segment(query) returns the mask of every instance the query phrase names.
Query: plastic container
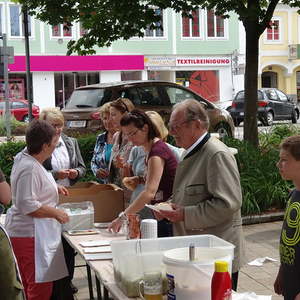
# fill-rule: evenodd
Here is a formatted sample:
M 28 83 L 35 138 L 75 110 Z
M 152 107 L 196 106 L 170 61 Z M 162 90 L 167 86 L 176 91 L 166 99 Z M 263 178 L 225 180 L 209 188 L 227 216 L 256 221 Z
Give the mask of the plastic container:
M 226 261 L 216 261 L 215 264 L 215 270 L 212 278 L 211 287 L 211 300 L 227 300 L 231 299 L 232 295 L 232 291 L 231 276 L 229 275 L 228 268 L 228 262 Z
M 85 202 L 73 203 L 67 203 L 61 204 L 56 208 L 62 209 L 68 214 L 69 218 L 69 222 L 65 224 L 63 224 L 62 229 L 63 227 L 63 231 L 76 230 L 81 230 L 92 229 L 94 226 L 94 207 L 92 202 L 88 201 L 83 201 Z
M 212 235 L 195 235 L 191 236 L 186 236 L 150 239 L 127 240 L 117 241 L 112 241 L 111 245 L 115 278 L 116 282 L 123 292 L 129 297 L 139 297 L 139 291 L 138 286 L 145 273 L 154 272 L 161 272 L 163 283 L 163 293 L 166 293 L 168 289 L 168 284 L 166 274 L 166 267 L 163 261 L 164 252 L 168 250 L 187 247 L 192 243 L 197 247 L 223 249 L 227 255 L 231 255 L 233 257 L 234 246 L 232 244 Z
M 194 260 L 189 260 L 189 247 L 184 248 L 180 248 L 167 251 L 164 254 L 163 261 L 166 265 L 166 270 L 169 288 L 168 295 L 168 299 L 182 299 L 186 300 L 211 299 L 211 282 L 214 271 L 214 262 L 221 259 L 227 261 L 231 266 L 233 257 L 226 249 L 195 247 L 195 255 Z
M 141 222 L 141 237 L 142 239 L 157 238 L 157 220 L 155 219 L 143 219 Z

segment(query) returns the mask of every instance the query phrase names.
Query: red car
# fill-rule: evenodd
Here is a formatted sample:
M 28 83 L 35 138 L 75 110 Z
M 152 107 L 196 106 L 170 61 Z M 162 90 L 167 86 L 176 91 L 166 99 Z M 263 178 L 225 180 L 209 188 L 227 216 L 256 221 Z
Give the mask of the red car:
M 12 115 L 19 121 L 28 122 L 29 120 L 29 111 L 28 102 L 27 100 L 19 99 L 9 100 L 10 110 Z M 39 114 L 40 110 L 38 106 L 34 105 L 32 105 L 32 114 L 35 119 L 39 118 Z M 5 106 L 5 101 L 1 100 L 0 103 L 0 115 L 4 114 Z

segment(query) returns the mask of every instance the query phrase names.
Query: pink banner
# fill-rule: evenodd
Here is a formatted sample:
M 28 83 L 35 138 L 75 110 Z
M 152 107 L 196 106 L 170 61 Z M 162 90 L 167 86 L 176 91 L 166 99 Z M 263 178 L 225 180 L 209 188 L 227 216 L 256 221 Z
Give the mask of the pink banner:
M 44 72 L 85 71 L 120 70 L 118 71 L 127 70 L 144 70 L 144 55 L 96 55 L 94 56 L 30 56 L 30 67 L 32 72 Z M 15 56 L 15 63 L 9 65 L 10 72 L 26 72 L 26 60 L 25 56 Z

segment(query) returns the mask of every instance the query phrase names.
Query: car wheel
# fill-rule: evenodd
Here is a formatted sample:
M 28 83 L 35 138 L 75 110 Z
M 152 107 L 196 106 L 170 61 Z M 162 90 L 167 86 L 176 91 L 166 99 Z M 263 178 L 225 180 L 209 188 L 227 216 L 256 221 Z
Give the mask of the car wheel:
M 225 137 L 232 137 L 232 133 L 229 125 L 223 122 L 221 123 L 219 123 L 215 128 L 215 132 L 217 132 L 219 134 L 220 138 L 221 139 Z
M 291 118 L 293 124 L 294 122 L 294 124 L 297 123 L 297 112 L 294 110 L 293 110 Z
M 274 117 L 273 113 L 270 111 L 268 112 L 267 112 L 266 116 L 262 123 L 263 123 L 264 126 L 269 126 L 273 125 Z
M 29 116 L 27 115 L 26 114 L 23 118 L 23 122 L 28 123 L 29 123 Z

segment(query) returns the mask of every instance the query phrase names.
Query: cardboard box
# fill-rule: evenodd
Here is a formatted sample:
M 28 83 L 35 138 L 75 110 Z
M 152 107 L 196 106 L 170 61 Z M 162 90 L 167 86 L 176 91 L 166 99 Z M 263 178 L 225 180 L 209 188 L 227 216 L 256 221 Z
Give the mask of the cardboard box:
M 95 182 L 80 182 L 68 188 L 69 196 L 60 195 L 59 203 L 79 202 L 86 201 L 91 201 L 94 206 L 94 222 L 97 223 L 106 222 L 110 222 L 117 217 L 120 212 L 124 210 L 124 199 L 123 190 L 117 186 L 112 184 L 99 184 Z

